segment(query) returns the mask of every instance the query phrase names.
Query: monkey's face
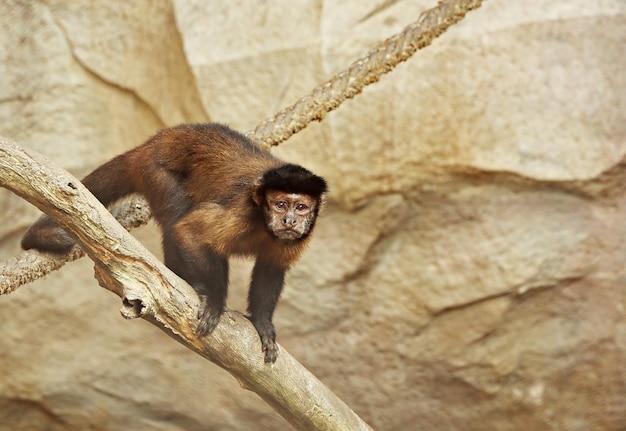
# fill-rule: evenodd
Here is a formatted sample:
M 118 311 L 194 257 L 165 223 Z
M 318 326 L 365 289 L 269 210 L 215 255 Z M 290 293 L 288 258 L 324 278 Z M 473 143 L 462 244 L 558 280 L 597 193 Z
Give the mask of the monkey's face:
M 265 206 L 264 210 L 267 227 L 277 238 L 285 240 L 295 240 L 304 237 L 308 234 L 312 227 L 317 214 L 318 199 L 312 196 L 305 194 L 288 193 L 283 191 L 275 190 L 267 190 L 265 198 Z

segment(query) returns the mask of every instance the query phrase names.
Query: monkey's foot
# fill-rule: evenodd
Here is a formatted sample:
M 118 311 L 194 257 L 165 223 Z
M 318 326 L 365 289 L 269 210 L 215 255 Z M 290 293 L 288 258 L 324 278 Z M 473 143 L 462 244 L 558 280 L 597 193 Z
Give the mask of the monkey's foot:
M 221 313 L 211 309 L 211 308 L 206 306 L 206 304 L 202 304 L 204 305 L 198 313 L 199 322 L 197 327 L 196 332 L 199 337 L 203 337 L 209 334 L 213 331 L 220 321 Z M 206 301 L 202 301 L 203 303 Z
M 51 219 L 47 216 L 43 216 L 33 225 L 27 231 L 22 239 L 21 244 L 22 248 L 26 250 L 33 248 L 42 251 L 63 254 L 69 252 L 76 243 L 73 238 L 69 235 Z

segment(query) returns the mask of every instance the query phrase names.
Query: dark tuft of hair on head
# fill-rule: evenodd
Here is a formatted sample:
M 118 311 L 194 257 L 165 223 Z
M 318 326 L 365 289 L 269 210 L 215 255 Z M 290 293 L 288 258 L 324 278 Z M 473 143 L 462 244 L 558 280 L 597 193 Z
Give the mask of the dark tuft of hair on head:
M 315 196 L 319 196 L 327 192 L 327 184 L 325 180 L 306 169 L 298 165 L 290 164 L 286 164 L 279 167 L 266 171 L 261 180 L 263 186 L 267 189 L 274 189 L 284 191 L 290 193 L 294 193 L 305 194 Z

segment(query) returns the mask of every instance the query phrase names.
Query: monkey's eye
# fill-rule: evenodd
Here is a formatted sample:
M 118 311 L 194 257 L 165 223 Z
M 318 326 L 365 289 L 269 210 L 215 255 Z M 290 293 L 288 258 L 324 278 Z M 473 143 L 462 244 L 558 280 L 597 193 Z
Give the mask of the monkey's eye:
M 302 203 L 298 203 L 296 206 L 296 211 L 300 212 L 304 212 L 308 210 L 309 208 L 306 204 Z
M 276 209 L 281 210 L 285 210 L 287 207 L 287 203 L 284 201 L 278 201 L 274 203 L 276 204 L 275 205 Z

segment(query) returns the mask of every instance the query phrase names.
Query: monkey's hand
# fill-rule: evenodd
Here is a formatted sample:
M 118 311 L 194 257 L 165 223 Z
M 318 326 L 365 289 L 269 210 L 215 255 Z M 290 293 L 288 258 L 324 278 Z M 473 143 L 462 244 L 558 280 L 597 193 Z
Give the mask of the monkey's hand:
M 200 295 L 201 302 L 201 306 L 198 312 L 199 323 L 196 329 L 196 332 L 199 337 L 203 337 L 211 333 L 219 323 L 220 319 L 223 309 L 217 309 L 209 304 L 206 296 Z
M 278 354 L 278 347 L 275 341 L 276 335 L 274 326 L 270 320 L 262 321 L 256 321 L 251 319 L 260 337 L 263 353 L 264 351 L 264 363 L 273 363 L 276 361 Z
M 267 336 L 261 336 L 261 340 L 263 348 L 262 349 L 264 353 L 264 363 L 273 363 L 277 360 L 278 352 L 278 347 L 274 340 L 270 340 Z

